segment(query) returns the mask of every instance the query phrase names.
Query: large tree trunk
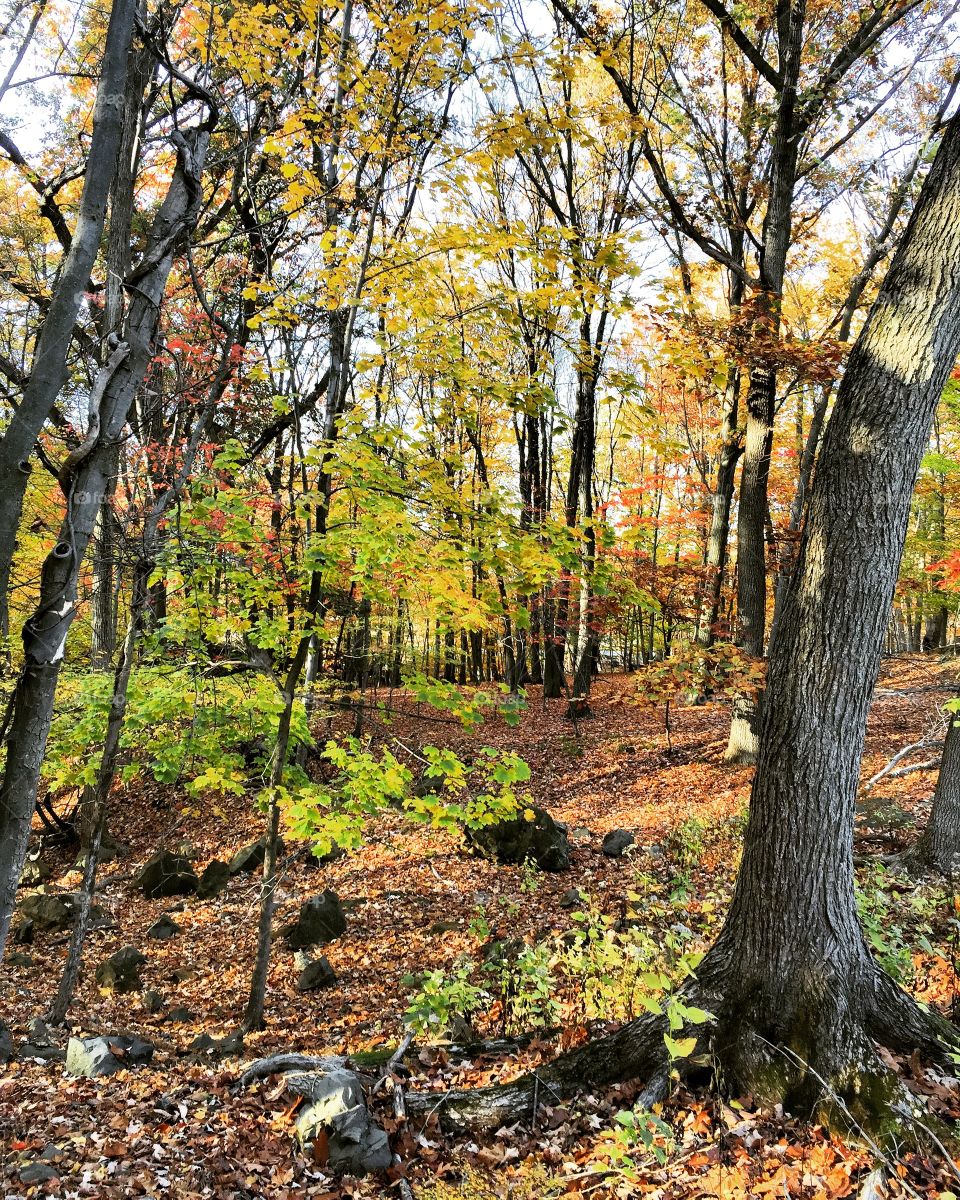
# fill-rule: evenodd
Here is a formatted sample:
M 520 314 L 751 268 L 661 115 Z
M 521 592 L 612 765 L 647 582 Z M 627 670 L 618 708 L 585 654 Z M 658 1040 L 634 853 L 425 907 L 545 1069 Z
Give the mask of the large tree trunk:
M 921 1008 L 875 965 L 859 926 L 854 892 L 853 837 L 856 795 L 869 701 L 875 683 L 907 526 L 913 486 L 935 409 L 960 347 L 960 119 L 950 123 L 903 240 L 862 334 L 853 349 L 827 430 L 798 559 L 771 652 L 759 756 L 741 867 L 729 916 L 686 992 L 717 1018 L 699 1044 L 712 1050 L 723 1088 L 830 1118 L 838 1101 L 866 1128 L 890 1121 L 899 1092 L 876 1056 L 872 1042 L 922 1052 L 946 1063 L 960 1036 L 950 1024 Z M 586 1083 L 610 1081 L 611 1047 L 623 1055 L 625 1076 L 645 1061 L 658 1071 L 655 1049 L 660 1030 L 647 1017 L 506 1088 L 510 1103 L 529 1100 L 536 1077 L 550 1084 L 551 1094 Z M 483 1117 L 497 1119 L 496 1092 L 483 1099 Z

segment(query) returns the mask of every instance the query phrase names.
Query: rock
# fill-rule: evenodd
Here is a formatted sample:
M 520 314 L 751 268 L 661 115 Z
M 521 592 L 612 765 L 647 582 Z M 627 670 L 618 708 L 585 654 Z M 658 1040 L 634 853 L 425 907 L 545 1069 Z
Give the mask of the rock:
M 338 978 L 325 955 L 315 960 L 308 962 L 301 972 L 296 984 L 297 990 L 303 992 L 328 988 L 335 986 Z
M 37 1045 L 31 1042 L 21 1043 L 16 1057 L 21 1060 L 32 1059 L 43 1061 L 66 1061 L 66 1051 L 56 1046 L 45 1046 Z
M 38 1017 L 30 1020 L 27 1027 L 31 1040 L 36 1046 L 45 1047 L 50 1047 L 55 1044 L 52 1032 L 44 1020 Z
M 65 1153 L 61 1147 L 53 1143 L 47 1143 L 39 1156 L 41 1160 L 48 1162 L 59 1162 L 65 1157 Z
M 68 893 L 64 895 L 35 892 L 26 896 L 20 905 L 22 919 L 31 923 L 34 932 L 43 932 L 53 930 L 64 930 L 71 927 L 73 920 L 73 895 Z
M 65 1074 L 92 1078 L 113 1074 L 128 1067 L 146 1064 L 152 1060 L 155 1048 L 151 1043 L 122 1035 L 106 1037 L 101 1036 L 85 1039 L 71 1037 L 68 1044 L 65 1068 Z
M 322 893 L 303 902 L 297 920 L 286 926 L 281 932 L 291 949 L 300 949 L 313 945 L 322 945 L 331 942 L 346 931 L 346 921 L 338 896 L 328 888 Z
M 566 870 L 569 865 L 569 845 L 566 833 L 544 809 L 534 807 L 523 811 L 515 818 L 466 832 L 467 841 L 477 848 L 484 856 L 505 864 L 520 864 L 531 858 L 541 870 L 555 872 Z M 527 820 L 526 813 L 532 813 L 532 819 Z
M 385 1131 L 375 1124 L 365 1109 L 355 1109 L 334 1121 L 332 1134 L 328 1143 L 328 1165 L 334 1173 L 358 1176 L 388 1169 L 394 1160 Z
M 483 960 L 485 964 L 498 970 L 502 970 L 512 967 L 516 960 L 526 947 L 525 941 L 519 937 L 502 939 L 493 939 L 486 944 L 483 951 Z
M 20 1182 L 25 1186 L 31 1186 L 60 1178 L 57 1170 L 47 1163 L 38 1161 L 30 1164 L 19 1171 Z
M 26 860 L 18 885 L 19 888 L 35 888 L 47 882 L 51 877 L 52 873 L 48 865 L 39 857 L 31 857 Z
M 135 882 L 147 899 L 154 899 L 178 895 L 192 894 L 196 892 L 199 880 L 188 857 L 164 849 L 159 851 L 148 860 L 135 877 Z
M 97 967 L 95 978 L 98 986 L 103 989 L 124 993 L 142 991 L 143 985 L 140 975 L 140 969 L 147 961 L 145 956 L 133 946 L 128 945 L 113 954 Z
M 163 1007 L 165 1002 L 163 996 L 158 992 L 152 989 L 144 991 L 141 997 L 141 1003 L 146 1011 L 153 1014 L 158 1013 Z
M 309 1080 L 309 1102 L 301 1111 L 296 1122 L 297 1134 L 301 1141 L 311 1141 L 319 1129 L 329 1126 L 333 1119 L 365 1103 L 360 1077 L 353 1071 L 343 1068 L 336 1068 L 328 1071 L 311 1073 Z M 298 1077 L 298 1091 L 304 1081 Z
M 237 1055 L 243 1052 L 244 1047 L 242 1033 L 235 1033 L 220 1039 L 215 1039 L 205 1031 L 198 1035 L 190 1044 L 188 1048 L 191 1053 L 210 1058 L 222 1058 Z
M 297 1135 L 302 1144 L 310 1144 L 322 1128 L 328 1135 L 328 1151 L 327 1166 L 337 1174 L 361 1175 L 386 1169 L 393 1163 L 388 1137 L 372 1119 L 366 1106 L 359 1077 L 353 1072 L 343 1068 L 310 1076 L 309 1102 L 301 1111 L 296 1123 Z M 298 1092 L 304 1080 L 301 1075 L 298 1079 Z
M 248 844 L 235 853 L 229 864 L 229 874 L 234 875 L 241 873 L 250 873 L 262 867 L 265 858 L 267 839 L 263 837 L 256 841 Z M 278 842 L 278 853 L 282 852 L 282 843 Z
M 156 921 L 151 925 L 147 932 L 147 936 L 156 940 L 168 940 L 172 938 L 182 931 L 182 927 L 177 924 L 168 914 L 164 914 Z
M 0 1023 L 0 1065 L 9 1062 L 13 1057 L 13 1043 L 12 1036 L 8 1028 L 4 1024 Z
M 214 858 L 205 868 L 200 878 L 197 890 L 197 894 L 200 899 L 211 899 L 221 894 L 227 888 L 231 874 L 230 865 Z
M 602 843 L 601 850 L 604 855 L 611 858 L 620 858 L 632 846 L 636 844 L 636 840 L 633 834 L 626 830 L 619 829 L 608 832 L 605 836 Z
M 586 896 L 577 888 L 571 888 L 562 896 L 559 902 L 560 906 L 565 909 L 571 909 L 576 908 L 586 903 Z

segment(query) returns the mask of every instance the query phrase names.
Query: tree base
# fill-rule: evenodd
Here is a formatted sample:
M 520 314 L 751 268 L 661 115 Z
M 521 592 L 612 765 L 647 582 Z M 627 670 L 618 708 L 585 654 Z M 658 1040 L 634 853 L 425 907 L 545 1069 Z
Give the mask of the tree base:
M 767 1108 L 780 1103 L 786 1112 L 824 1124 L 844 1135 L 881 1143 L 901 1137 L 906 1125 L 926 1128 L 906 1087 L 877 1057 L 875 1042 L 901 1052 L 919 1051 L 926 1058 L 955 1069 L 951 1054 L 960 1049 L 960 1032 L 946 1020 L 921 1007 L 869 960 L 869 978 L 851 979 L 849 996 L 827 995 L 824 1004 L 805 1021 L 796 1016 L 783 1037 L 774 1035 L 769 1022 L 749 1015 L 757 1009 L 731 992 L 725 997 L 696 983 L 682 995 L 684 1002 L 720 1015 L 711 1023 L 686 1031 L 697 1036 L 697 1045 L 690 1058 L 670 1061 L 665 1046 L 666 1019 L 659 1015 L 644 1015 L 614 1033 L 580 1047 L 509 1083 L 471 1090 L 407 1095 L 409 1114 L 423 1119 L 436 1112 L 444 1129 L 495 1128 L 505 1123 L 533 1119 L 539 1103 L 554 1104 L 582 1089 L 644 1079 L 650 1082 L 638 1104 L 647 1107 L 666 1093 L 671 1077 L 688 1078 L 704 1070 L 704 1058 L 708 1056 L 722 1093 L 731 1098 L 748 1094 Z

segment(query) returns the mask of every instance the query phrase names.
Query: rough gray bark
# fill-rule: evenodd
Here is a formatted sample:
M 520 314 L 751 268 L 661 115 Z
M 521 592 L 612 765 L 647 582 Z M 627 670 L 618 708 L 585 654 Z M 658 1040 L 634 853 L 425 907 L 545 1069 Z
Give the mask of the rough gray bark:
M 875 965 L 859 925 L 854 892 L 853 837 L 856 796 L 869 702 L 876 679 L 906 532 L 913 486 L 937 403 L 960 349 L 960 118 L 949 125 L 872 313 L 851 354 L 825 437 L 808 517 L 771 654 L 760 747 L 742 863 L 728 919 L 687 992 L 717 1017 L 709 1041 L 724 1089 L 828 1117 L 837 1096 L 867 1128 L 889 1120 L 899 1092 L 875 1055 L 873 1041 L 949 1062 L 948 1049 L 960 1046 L 960 1035 L 949 1023 L 922 1009 Z M 622 1078 L 652 1058 L 659 1032 L 646 1017 L 522 1080 L 505 1086 L 507 1104 L 528 1103 L 535 1081 L 546 1078 L 556 1092 L 610 1079 L 611 1048 L 623 1058 Z M 472 1103 L 488 1120 L 505 1118 L 494 1089 Z
M 23 627 L 24 665 L 16 686 L 6 761 L 0 791 L 0 954 L 5 944 L 35 805 L 39 775 L 51 721 L 55 692 L 68 633 L 76 612 L 78 576 L 109 481 L 111 465 L 137 389 L 143 381 L 152 358 L 161 302 L 174 258 L 195 224 L 202 202 L 200 183 L 209 137 L 207 126 L 172 136 L 178 151 L 176 168 L 165 198 L 149 232 L 145 254 L 126 281 L 130 300 L 122 338 L 99 374 L 90 398 L 89 428 L 83 445 L 72 453 L 59 474 L 68 508 L 58 541 L 42 566 L 39 605 Z
M 116 166 L 123 128 L 124 97 L 137 0 L 114 0 L 105 41 L 101 76 L 96 97 L 93 128 L 76 225 L 36 343 L 31 371 L 20 403 L 0 442 L 0 591 L 0 610 L 6 613 L 11 567 L 19 522 L 34 445 L 67 379 L 67 353 L 101 241 L 109 192 Z
M 908 857 L 918 865 L 946 874 L 954 874 L 960 849 L 960 712 L 950 714 L 950 722 L 944 744 L 931 812 L 926 826 Z

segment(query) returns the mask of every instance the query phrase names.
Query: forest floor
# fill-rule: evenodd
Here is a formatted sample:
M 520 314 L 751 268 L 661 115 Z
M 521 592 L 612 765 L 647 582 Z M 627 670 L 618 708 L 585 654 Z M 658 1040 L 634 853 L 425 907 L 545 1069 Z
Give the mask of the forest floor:
M 399 1195 L 402 1174 L 418 1200 L 575 1192 L 663 1197 L 844 1196 L 861 1194 L 877 1162 L 863 1147 L 778 1114 L 756 1111 L 749 1097 L 733 1108 L 708 1094 L 676 1093 L 663 1110 L 648 1147 L 616 1139 L 615 1113 L 630 1107 L 638 1087 L 587 1093 L 492 1134 L 449 1136 L 430 1123 L 397 1128 L 385 1103 L 376 1106 L 403 1164 L 389 1176 L 336 1180 L 318 1154 L 308 1160 L 294 1145 L 291 1101 L 276 1079 L 234 1090 L 244 1062 L 277 1051 L 359 1054 L 397 1045 L 421 974 L 432 970 L 489 993 L 471 1020 L 478 1040 L 536 1025 L 553 1026 L 516 1054 L 474 1054 L 465 1062 L 439 1044 L 414 1046 L 407 1089 L 459 1087 L 508 1077 L 633 1013 L 643 986 L 635 963 L 654 971 L 706 947 L 722 918 L 736 866 L 752 772 L 721 765 L 729 711 L 722 705 L 680 708 L 672 713 L 672 750 L 667 750 L 662 711 L 635 705 L 635 677 L 602 677 L 578 736 L 556 701 L 544 707 L 536 687 L 516 729 L 495 717 L 471 733 L 401 713 L 388 728 L 366 727 L 401 756 L 427 742 L 468 752 L 484 744 L 516 750 L 531 765 L 530 795 L 571 830 L 572 866 L 558 875 L 496 865 L 468 853 L 459 836 L 412 825 L 392 810 L 376 821 L 363 848 L 319 869 L 292 852 L 283 867 L 277 924 L 293 917 L 302 899 L 331 887 L 347 907 L 347 933 L 323 949 L 339 978 L 334 988 L 301 994 L 292 952 L 275 944 L 264 1032 L 248 1035 L 242 1052 L 218 1060 L 189 1048 L 200 1032 L 221 1038 L 235 1030 L 245 1002 L 256 937 L 258 875 L 240 875 L 216 900 L 148 901 L 132 886 L 137 867 L 161 846 L 188 846 L 198 868 L 261 835 L 263 819 L 247 800 L 229 799 L 202 810 L 172 789 L 129 788 L 118 794 L 111 824 L 127 851 L 103 869 L 98 899 L 110 922 L 92 933 L 69 1027 L 76 1034 L 134 1032 L 157 1045 L 152 1066 L 94 1080 L 65 1078 L 62 1063 L 14 1060 L 0 1072 L 0 1191 L 4 1195 L 268 1198 Z M 865 925 L 878 953 L 916 995 L 952 1015 L 957 986 L 958 928 L 952 890 L 883 872 L 877 856 L 907 843 L 927 813 L 936 775 L 932 768 L 881 782 L 866 799 L 859 840 Z M 868 779 L 898 751 L 933 730 L 960 666 L 955 659 L 909 656 L 887 661 L 871 713 L 863 778 Z M 63 934 L 40 935 L 0 969 L 0 1012 L 19 1044 L 54 995 L 67 945 Z M 128 943 L 145 953 L 144 985 L 164 998 L 159 1012 L 147 1013 L 141 994 L 101 993 L 93 979 L 95 964 Z M 908 1145 L 888 1159 L 895 1194 L 948 1195 L 946 1167 Z M 960 1115 L 958 1099 L 939 1077 L 912 1061 L 896 1065 L 941 1115 Z M 522 979 L 483 969 L 484 949 L 498 937 L 530 949 Z M 570 937 L 575 928 L 610 936 L 610 959 L 591 957 L 587 984 L 562 948 L 595 944 Z M 49 850 L 50 891 L 77 889 L 74 852 Z M 603 834 L 619 827 L 633 832 L 638 845 L 621 859 L 601 854 Z M 183 930 L 168 942 L 147 939 L 147 928 L 168 911 Z M 21 1183 L 23 1169 L 40 1160 L 54 1169 L 46 1181 Z M 551 971 L 550 997 L 533 986 L 538 971 Z M 921 747 L 899 765 L 937 757 Z M 570 908 L 572 887 L 585 895 Z

